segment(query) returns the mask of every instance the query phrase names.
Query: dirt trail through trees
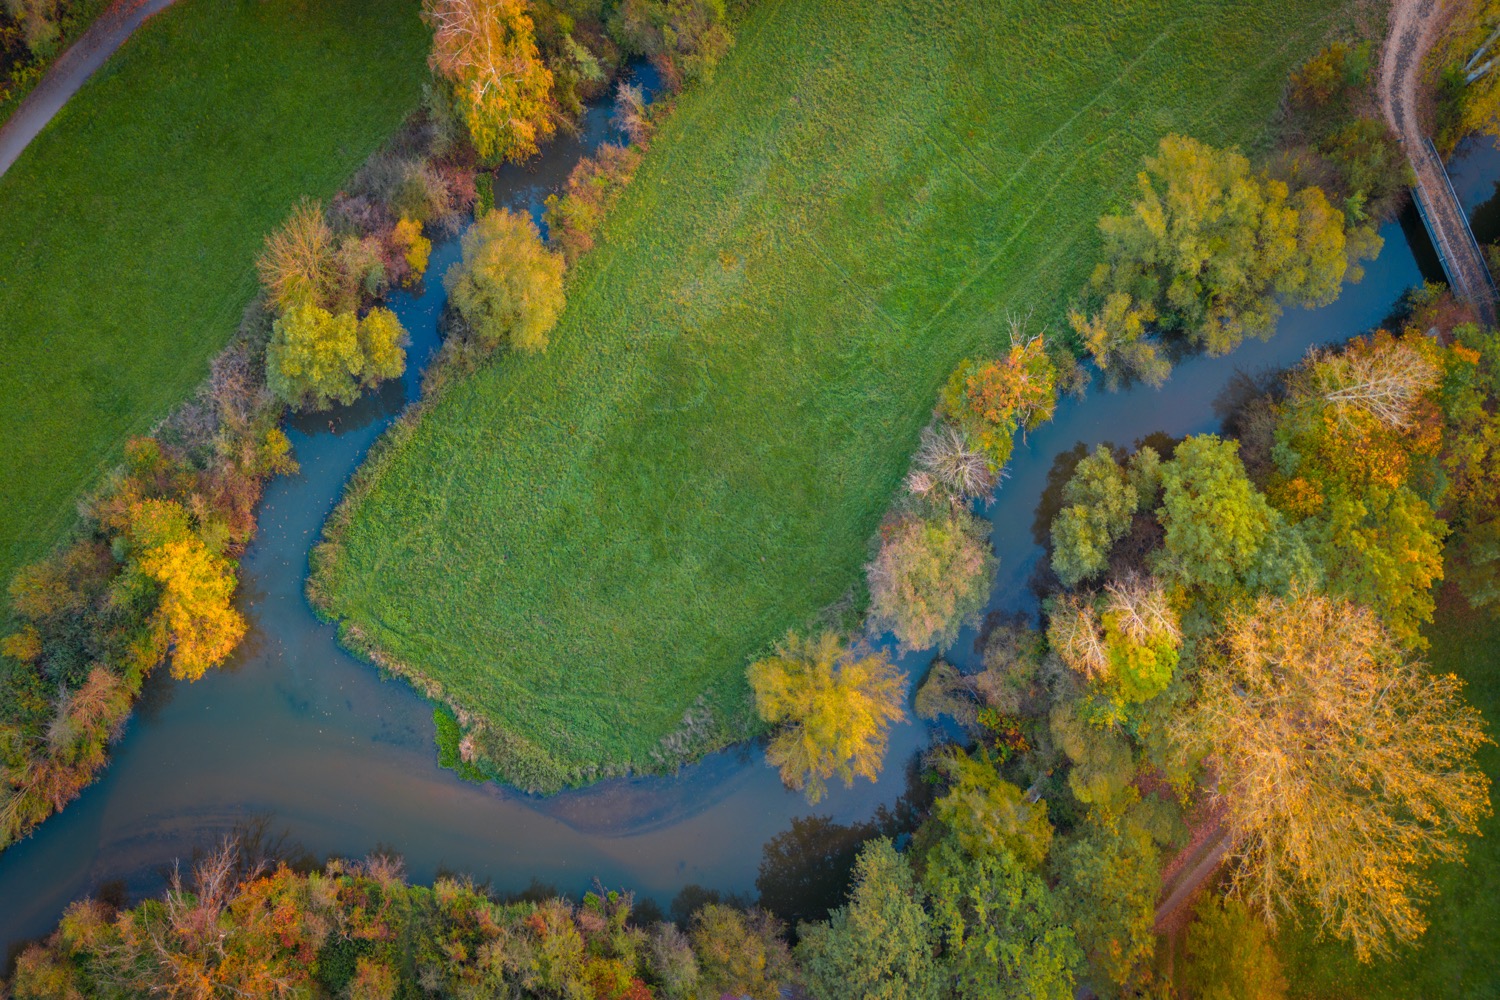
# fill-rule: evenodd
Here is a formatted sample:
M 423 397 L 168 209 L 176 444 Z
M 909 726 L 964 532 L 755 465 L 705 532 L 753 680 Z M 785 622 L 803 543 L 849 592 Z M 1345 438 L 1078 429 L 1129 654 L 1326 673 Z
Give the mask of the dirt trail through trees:
M 86 81 L 130 36 L 147 18 L 172 4 L 176 0 L 118 0 L 50 67 L 41 81 L 0 128 L 0 175 L 4 174 L 30 143 Z
M 1437 36 L 1447 12 L 1443 0 L 1394 0 L 1391 11 L 1390 30 L 1381 55 L 1378 84 L 1379 98 L 1386 117 L 1399 138 L 1416 173 L 1418 197 L 1458 295 L 1475 306 L 1484 322 L 1495 323 L 1495 302 L 1484 263 L 1468 229 L 1461 207 L 1453 196 L 1443 168 L 1429 147 L 1418 117 L 1419 80 L 1422 62 Z

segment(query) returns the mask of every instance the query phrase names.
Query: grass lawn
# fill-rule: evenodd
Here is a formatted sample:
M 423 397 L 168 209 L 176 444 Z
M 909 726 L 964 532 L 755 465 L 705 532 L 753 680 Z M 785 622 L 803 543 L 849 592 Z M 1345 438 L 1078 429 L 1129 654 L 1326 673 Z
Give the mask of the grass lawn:
M 153 19 L 78 93 L 0 182 L 0 471 L 0 581 L 56 543 L 76 518 L 74 501 L 118 461 L 126 438 L 147 431 L 206 376 L 208 360 L 232 334 L 255 287 L 253 263 L 264 235 L 303 193 L 327 198 L 419 100 L 427 35 L 417 16 L 418 0 L 186 0 Z
M 331 607 L 385 654 L 441 685 L 449 698 L 502 728 L 567 781 L 653 763 L 651 753 L 705 691 L 725 736 L 746 713 L 746 661 L 857 586 L 868 547 L 945 376 L 965 354 L 998 349 L 1007 312 L 1054 322 L 1093 262 L 1099 214 L 1131 193 L 1141 156 L 1174 129 L 1217 143 L 1259 143 L 1291 67 L 1307 57 L 1340 15 L 1326 0 L 1159 0 L 1047 4 L 1010 0 L 757 0 L 715 82 L 680 102 L 594 251 L 570 279 L 568 308 L 545 356 L 504 358 L 440 399 L 413 431 L 388 447 L 355 497 L 327 583 Z M 500 762 L 512 777 L 535 780 L 512 762 Z
M 1292 996 L 1316 1000 L 1491 1000 L 1500 998 L 1500 828 L 1500 821 L 1493 817 L 1484 824 L 1482 837 L 1470 839 L 1467 864 L 1440 865 L 1432 874 L 1439 893 L 1427 908 L 1430 925 L 1419 947 L 1402 949 L 1393 959 L 1360 966 L 1347 945 L 1331 941 L 1316 942 L 1310 926 L 1287 935 L 1281 944 Z M 1454 673 L 1466 681 L 1465 697 L 1485 714 L 1491 737 L 1500 737 L 1500 622 L 1473 611 L 1449 588 L 1440 600 L 1435 624 L 1427 631 L 1431 641 L 1429 660 L 1436 671 Z M 1491 795 L 1500 794 L 1500 747 L 1483 747 L 1478 760 L 1497 785 Z

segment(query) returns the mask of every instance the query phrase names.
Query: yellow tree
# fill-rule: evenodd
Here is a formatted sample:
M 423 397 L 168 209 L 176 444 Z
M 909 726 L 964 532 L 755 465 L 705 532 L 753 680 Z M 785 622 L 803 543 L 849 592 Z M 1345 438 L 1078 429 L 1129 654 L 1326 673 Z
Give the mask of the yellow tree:
M 451 83 L 457 105 L 466 122 L 476 150 L 487 159 L 519 161 L 538 152 L 538 143 L 555 132 L 551 95 L 553 75 L 539 56 L 527 0 L 425 0 L 423 17 L 435 31 L 430 61 L 433 71 Z
M 231 602 L 237 582 L 232 564 L 208 548 L 193 529 L 187 511 L 173 500 L 144 500 L 133 509 L 129 534 L 135 569 L 162 588 L 155 622 L 172 646 L 172 676 L 195 681 L 208 669 L 223 662 L 233 651 L 247 630 L 246 622 Z
M 781 727 L 769 744 L 768 761 L 781 769 L 783 781 L 790 787 L 805 791 L 810 802 L 817 802 L 826 790 L 826 779 L 837 775 L 849 786 L 856 775 L 875 780 L 883 763 L 890 723 L 904 720 L 905 676 L 894 667 L 884 653 L 855 654 L 835 632 L 804 638 L 793 632 L 777 647 L 774 655 L 751 664 L 747 672 L 761 719 Z
M 1230 890 L 1259 910 L 1273 926 L 1278 915 L 1305 901 L 1318 910 L 1324 930 L 1352 942 L 1362 961 L 1417 938 L 1426 927 L 1420 904 L 1433 890 L 1424 872 L 1433 861 L 1461 859 L 1465 846 L 1459 835 L 1479 833 L 1479 821 L 1490 813 L 1487 776 L 1475 765 L 1474 754 L 1487 740 L 1480 713 L 1461 699 L 1462 682 L 1453 675 L 1435 675 L 1408 657 L 1376 615 L 1359 605 L 1311 593 L 1284 598 L 1264 597 L 1228 617 L 1219 656 L 1208 660 L 1198 701 L 1172 724 L 1171 737 L 1188 755 L 1204 755 L 1218 778 L 1215 796 L 1225 809 L 1235 840 Z

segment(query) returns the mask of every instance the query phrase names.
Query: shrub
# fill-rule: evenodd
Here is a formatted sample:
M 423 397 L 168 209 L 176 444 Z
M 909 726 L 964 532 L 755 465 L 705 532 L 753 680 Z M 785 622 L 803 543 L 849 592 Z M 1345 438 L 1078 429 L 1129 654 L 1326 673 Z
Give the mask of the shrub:
M 1013 329 L 1013 345 L 1003 359 L 991 362 L 963 361 L 955 371 L 939 397 L 939 411 L 954 421 L 973 445 L 988 457 L 991 470 L 998 471 L 1009 460 L 1016 430 L 1031 430 L 1052 418 L 1056 402 L 1056 371 L 1039 335 L 1021 343 Z
M 620 6 L 615 25 L 615 34 L 627 48 L 652 58 L 661 70 L 663 78 L 672 89 L 679 90 L 686 84 L 711 78 L 718 63 L 734 40 L 728 28 L 724 0 L 625 0 Z
M 413 282 L 420 280 L 426 271 L 431 249 L 431 242 L 423 236 L 421 223 L 404 216 L 397 223 L 392 232 L 392 242 L 399 247 L 408 268 L 408 281 Z
M 330 308 L 337 304 L 342 279 L 334 237 L 319 203 L 305 199 L 293 211 L 281 228 L 268 235 L 257 265 L 261 280 L 278 309 L 285 311 L 301 306 L 315 306 Z
M 549 252 L 542 246 L 536 227 L 527 216 L 501 208 L 479 219 L 462 238 L 462 263 L 450 269 L 444 279 L 451 301 L 478 345 L 487 350 L 503 344 L 528 352 L 543 351 L 565 301 L 563 286 L 564 261 L 561 254 Z
M 955 511 L 932 520 L 906 514 L 883 527 L 881 548 L 868 569 L 872 624 L 893 631 L 903 648 L 914 649 L 950 646 L 965 623 L 976 621 L 988 598 L 997 562 L 987 538 L 989 525 L 964 511 Z
M 335 315 L 315 305 L 296 306 L 275 321 L 271 340 L 267 348 L 267 382 L 272 392 L 287 403 L 300 408 L 318 410 L 352 402 L 361 390 L 398 375 L 404 370 L 406 333 L 394 313 L 377 307 L 359 321 L 351 311 Z
M 559 249 L 570 264 L 593 247 L 596 233 L 626 185 L 631 181 L 643 155 L 638 148 L 604 144 L 593 157 L 581 160 L 571 173 L 564 193 L 547 196 L 544 218 L 550 244 Z

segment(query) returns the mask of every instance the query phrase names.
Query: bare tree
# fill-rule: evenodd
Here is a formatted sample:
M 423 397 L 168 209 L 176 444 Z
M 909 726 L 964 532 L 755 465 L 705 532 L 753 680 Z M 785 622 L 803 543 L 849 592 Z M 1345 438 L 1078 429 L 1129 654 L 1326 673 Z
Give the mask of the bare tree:
M 1306 369 L 1312 372 L 1317 393 L 1332 406 L 1341 419 L 1347 421 L 1349 410 L 1362 410 L 1388 426 L 1403 430 L 1409 428 L 1413 408 L 1422 395 L 1437 384 L 1439 372 L 1433 361 L 1404 340 L 1384 338 L 1355 344 L 1340 352 L 1311 350 Z

